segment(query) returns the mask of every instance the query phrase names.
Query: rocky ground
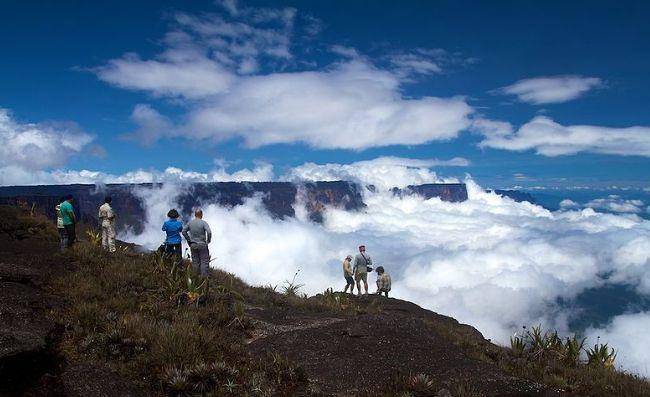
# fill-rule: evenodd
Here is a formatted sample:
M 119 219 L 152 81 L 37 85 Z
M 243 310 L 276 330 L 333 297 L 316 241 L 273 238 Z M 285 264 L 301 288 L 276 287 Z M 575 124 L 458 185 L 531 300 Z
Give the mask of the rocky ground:
M 476 346 L 482 346 L 487 350 L 494 348 L 475 328 L 460 324 L 451 318 L 425 310 L 409 302 L 370 295 L 357 298 L 365 305 L 376 305 L 382 309 L 378 312 L 341 318 L 305 317 L 297 313 L 288 313 L 282 316 L 273 317 L 271 312 L 250 311 L 250 315 L 260 322 L 256 328 L 263 329 L 263 336 L 255 336 L 251 339 L 250 348 L 254 355 L 270 351 L 281 353 L 299 364 L 306 370 L 315 391 L 328 395 L 343 395 L 374 394 L 383 389 L 395 373 L 428 374 L 433 381 L 442 384 L 451 379 L 468 379 L 463 385 L 490 395 L 499 396 L 527 396 L 556 395 L 536 383 L 510 376 L 495 366 L 471 357 L 465 349 L 450 342 L 453 337 Z

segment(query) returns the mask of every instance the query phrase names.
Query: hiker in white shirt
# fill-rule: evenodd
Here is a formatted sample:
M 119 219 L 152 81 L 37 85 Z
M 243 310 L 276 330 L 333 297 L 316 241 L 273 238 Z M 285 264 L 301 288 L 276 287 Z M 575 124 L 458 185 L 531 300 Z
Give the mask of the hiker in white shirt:
M 116 252 L 115 237 L 115 229 L 114 225 L 115 219 L 115 215 L 111 206 L 112 199 L 110 196 L 106 196 L 103 205 L 99 209 L 98 217 L 100 221 L 101 225 L 102 237 L 102 247 L 110 252 Z

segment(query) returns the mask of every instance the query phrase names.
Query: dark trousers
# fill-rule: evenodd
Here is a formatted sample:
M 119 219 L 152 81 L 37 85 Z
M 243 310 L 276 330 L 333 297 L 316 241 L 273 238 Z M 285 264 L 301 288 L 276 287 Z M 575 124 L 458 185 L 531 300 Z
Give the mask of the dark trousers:
M 60 240 L 60 248 L 61 252 L 63 252 L 67 246 L 68 242 L 67 234 L 64 227 L 58 229 Z
M 76 233 L 75 224 L 72 224 L 68 225 L 64 225 L 64 228 L 67 235 L 67 247 L 72 247 L 72 246 L 76 240 Z
M 174 244 L 166 243 L 165 246 L 165 253 L 168 255 L 176 257 L 177 260 L 180 260 L 182 256 L 182 244 L 180 243 Z

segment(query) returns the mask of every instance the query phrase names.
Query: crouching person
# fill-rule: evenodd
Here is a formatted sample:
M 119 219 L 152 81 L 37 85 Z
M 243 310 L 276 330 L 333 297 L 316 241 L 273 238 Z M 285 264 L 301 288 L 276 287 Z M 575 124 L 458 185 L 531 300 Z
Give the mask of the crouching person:
M 383 292 L 387 298 L 388 297 L 388 293 L 391 289 L 391 279 L 389 274 L 385 273 L 383 266 L 379 266 L 376 270 L 377 274 L 377 278 L 376 282 L 377 286 L 377 295 L 381 295 Z
M 195 218 L 186 224 L 183 230 L 183 235 L 187 241 L 190 247 L 192 260 L 193 268 L 203 276 L 207 276 L 209 271 L 210 255 L 208 246 L 211 241 L 212 234 L 209 225 L 202 218 L 202 210 L 198 209 L 195 212 Z

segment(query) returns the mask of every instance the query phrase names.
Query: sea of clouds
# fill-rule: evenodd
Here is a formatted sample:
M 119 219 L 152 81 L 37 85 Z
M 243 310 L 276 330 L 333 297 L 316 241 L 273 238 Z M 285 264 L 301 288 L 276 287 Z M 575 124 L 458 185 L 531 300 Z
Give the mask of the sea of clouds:
M 486 191 L 467 178 L 469 200 L 461 203 L 444 202 L 436 198 L 426 200 L 418 196 L 397 197 L 388 191 L 388 187 L 429 182 L 454 181 L 441 178 L 424 164 L 384 159 L 347 165 L 309 163 L 293 169 L 279 179 L 295 181 L 349 179 L 362 184 L 371 180 L 379 189 L 364 192 L 365 209 L 356 213 L 328 207 L 322 225 L 308 221 L 302 202 L 295 202 L 296 218 L 275 220 L 265 209 L 259 196 L 231 209 L 211 204 L 204 208 L 204 219 L 212 226 L 213 238 L 210 248 L 215 266 L 233 273 L 250 283 L 258 285 L 277 285 L 291 279 L 299 269 L 297 282 L 304 284 L 303 291 L 309 294 L 319 293 L 330 287 L 341 290 L 344 285 L 340 261 L 348 254 L 354 254 L 358 245 L 364 243 L 376 265 L 383 265 L 393 278 L 392 296 L 412 301 L 424 307 L 475 326 L 488 338 L 503 344 L 522 326 L 540 324 L 568 334 L 571 317 L 579 315 L 557 301 L 572 299 L 586 289 L 599 287 L 609 283 L 633 285 L 639 294 L 650 294 L 650 223 L 635 214 L 607 214 L 588 208 L 552 212 L 527 202 L 519 203 Z M 618 362 L 626 369 L 649 375 L 650 359 L 643 352 L 650 351 L 650 335 L 644 331 L 650 323 L 650 312 L 617 316 L 601 329 L 590 328 L 586 332 L 593 344 L 599 335 L 602 342 L 611 342 L 618 350 Z M 155 249 L 163 239 L 161 225 L 169 208 L 175 207 L 178 193 L 189 186 L 168 183 L 158 188 L 136 191 L 147 206 L 147 222 L 144 234 L 125 234 L 123 238 Z M 369 287 L 373 290 L 374 278 L 372 273 Z

